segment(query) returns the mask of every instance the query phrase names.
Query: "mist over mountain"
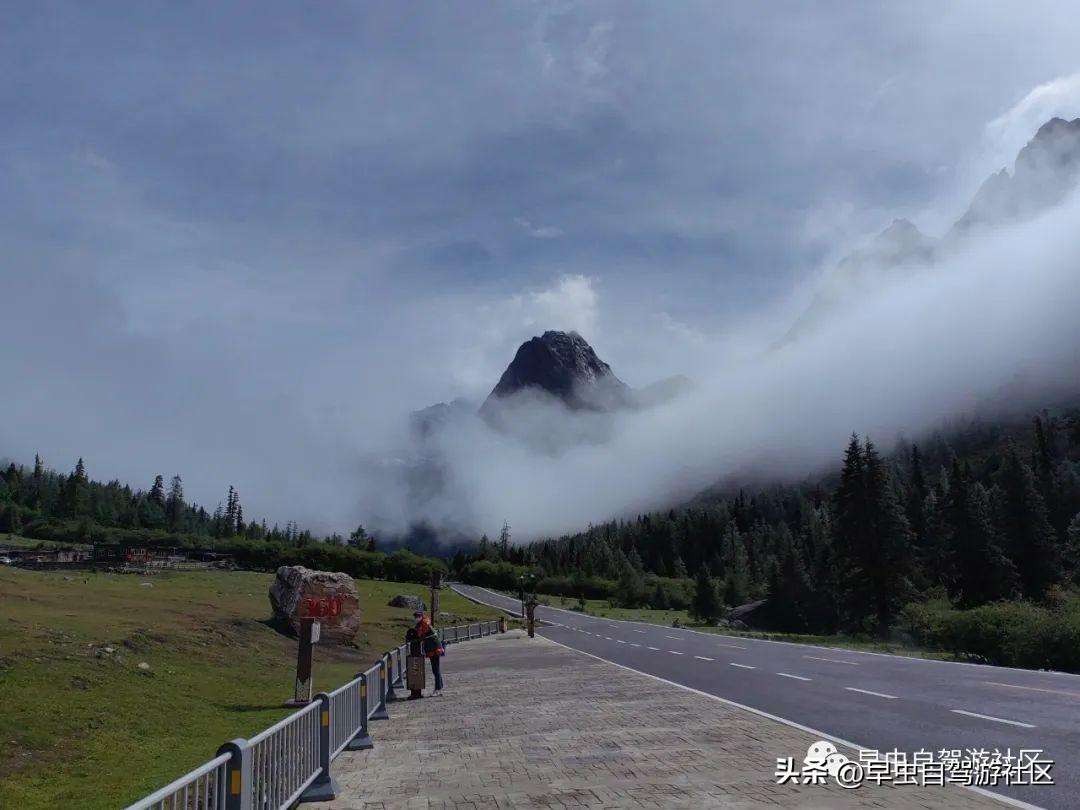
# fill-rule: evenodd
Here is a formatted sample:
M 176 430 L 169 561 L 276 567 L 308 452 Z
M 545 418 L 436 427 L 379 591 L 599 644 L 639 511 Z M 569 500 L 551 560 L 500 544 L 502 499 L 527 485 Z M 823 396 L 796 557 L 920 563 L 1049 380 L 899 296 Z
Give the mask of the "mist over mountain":
M 965 414 L 1010 418 L 1031 409 L 1076 398 L 1080 370 L 1077 359 L 1080 260 L 1076 160 L 1080 131 L 1077 122 L 1052 121 L 1041 127 L 1018 157 L 1013 172 L 994 179 L 993 206 L 981 191 L 945 238 L 935 240 L 900 218 L 863 249 L 843 259 L 781 343 L 768 346 L 769 317 L 710 342 L 695 359 L 693 386 L 680 377 L 636 389 L 626 384 L 578 333 L 548 331 L 523 343 L 479 410 L 463 402 L 425 409 L 425 430 L 415 432 L 403 519 L 459 535 L 496 530 L 506 518 L 522 539 L 578 529 L 593 521 L 683 502 L 713 485 L 792 480 L 822 468 L 853 430 L 888 442 L 902 433 L 911 437 Z
M 230 483 L 243 490 L 245 512 L 346 536 L 360 523 L 387 536 L 421 520 L 494 533 L 509 519 L 517 537 L 570 529 L 692 493 L 727 474 L 797 474 L 832 457 L 851 430 L 871 427 L 880 441 L 1000 392 L 1064 378 L 1076 309 L 1070 151 L 1038 148 L 1016 157 L 1050 119 L 1072 122 L 1080 112 L 1076 9 L 1058 0 L 1048 6 L 851 4 L 746 7 L 516 3 L 479 18 L 464 7 L 274 6 L 274 13 L 100 13 L 78 3 L 38 4 L 8 21 L 5 71 L 11 90 L 0 125 L 5 261 L 0 267 L 8 340 L 0 352 L 0 451 L 27 466 L 37 453 L 59 469 L 83 455 L 97 477 L 139 483 L 182 472 L 191 498 L 212 508 Z M 497 430 L 476 414 L 524 342 L 549 330 L 577 331 L 633 394 L 634 404 L 606 411 L 571 407 L 546 391 Z M 769 352 L 805 308 L 821 271 L 898 217 L 900 222 L 860 284 L 799 339 Z M 981 181 L 1008 165 L 978 219 L 1008 214 L 944 250 L 939 237 L 967 213 Z M 419 458 L 440 459 L 444 495 L 413 502 L 409 480 Z M 1053 194 L 1031 187 L 1046 163 Z
M 461 517 L 468 496 L 460 490 L 460 479 L 454 474 L 454 459 L 446 448 L 467 435 L 492 434 L 515 445 L 522 452 L 557 459 L 583 445 L 602 446 L 614 438 L 619 414 L 645 411 L 671 402 L 693 390 L 693 382 L 679 374 L 636 389 L 622 382 L 579 333 L 549 330 L 522 343 L 480 409 L 463 399 L 433 405 L 410 414 L 411 447 L 404 475 L 406 511 L 410 526 L 425 525 L 426 531 L 460 536 L 474 527 Z
M 988 178 L 979 189 L 968 209 L 945 237 L 946 244 L 967 237 L 980 230 L 1031 217 L 1062 202 L 1075 187 L 1080 173 L 1080 118 L 1069 121 L 1054 117 L 1041 126 L 1032 139 L 1017 155 L 1012 174 L 1005 168 Z
M 992 229 L 1029 219 L 1059 204 L 1076 188 L 1080 167 L 1080 118 L 1069 121 L 1055 117 L 1041 126 L 1016 157 L 1012 174 L 1005 168 L 987 178 L 976 193 L 967 209 L 942 238 L 925 235 L 909 220 L 897 219 L 865 246 L 844 257 L 824 279 L 810 302 L 777 344 L 781 346 L 808 334 L 847 302 L 854 302 L 870 288 L 891 283 L 897 279 L 946 261 L 951 254 L 964 248 L 965 243 Z

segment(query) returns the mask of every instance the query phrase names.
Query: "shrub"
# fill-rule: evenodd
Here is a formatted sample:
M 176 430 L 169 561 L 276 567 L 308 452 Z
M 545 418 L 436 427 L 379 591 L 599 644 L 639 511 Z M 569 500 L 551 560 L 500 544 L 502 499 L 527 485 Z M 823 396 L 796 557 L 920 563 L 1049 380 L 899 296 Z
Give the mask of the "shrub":
M 904 624 L 913 637 L 922 644 L 995 665 L 1080 671 L 1080 594 L 1073 593 L 1059 598 L 1054 606 L 1044 606 L 1026 602 L 998 602 L 966 610 L 956 609 L 942 598 L 908 605 L 903 612 Z
M 503 561 L 478 560 L 468 565 L 462 573 L 462 580 L 469 584 L 478 585 L 513 592 L 518 591 L 520 577 L 529 572 L 528 568 Z

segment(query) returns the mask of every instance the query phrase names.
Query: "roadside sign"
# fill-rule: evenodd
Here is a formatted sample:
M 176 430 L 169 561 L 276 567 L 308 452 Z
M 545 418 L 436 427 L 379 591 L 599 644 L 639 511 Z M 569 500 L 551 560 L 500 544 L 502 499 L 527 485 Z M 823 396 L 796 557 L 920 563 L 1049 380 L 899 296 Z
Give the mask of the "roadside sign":
M 321 624 L 317 621 L 312 622 L 310 643 L 314 644 L 319 642 L 321 635 Z

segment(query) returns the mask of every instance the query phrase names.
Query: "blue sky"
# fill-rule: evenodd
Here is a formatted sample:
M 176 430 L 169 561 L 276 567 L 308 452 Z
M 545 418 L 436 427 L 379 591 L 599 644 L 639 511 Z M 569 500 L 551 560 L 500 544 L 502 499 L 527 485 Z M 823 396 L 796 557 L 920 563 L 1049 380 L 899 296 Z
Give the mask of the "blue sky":
M 0 453 L 27 461 L 37 449 L 61 469 L 83 454 L 93 474 L 148 484 L 155 472 L 185 474 L 191 493 L 212 507 L 229 482 L 239 486 L 251 513 L 344 526 L 360 516 L 350 501 L 353 473 L 407 412 L 445 398 L 484 396 L 520 341 L 547 328 L 579 328 L 624 379 L 639 385 L 676 371 L 693 374 L 704 342 L 805 288 L 827 260 L 903 215 L 933 233 L 945 229 L 979 180 L 1014 154 L 1030 121 L 999 122 L 1037 87 L 1077 73 L 1080 26 L 1069 3 L 259 3 L 0 3 L 0 288 L 8 337 L 0 347 Z

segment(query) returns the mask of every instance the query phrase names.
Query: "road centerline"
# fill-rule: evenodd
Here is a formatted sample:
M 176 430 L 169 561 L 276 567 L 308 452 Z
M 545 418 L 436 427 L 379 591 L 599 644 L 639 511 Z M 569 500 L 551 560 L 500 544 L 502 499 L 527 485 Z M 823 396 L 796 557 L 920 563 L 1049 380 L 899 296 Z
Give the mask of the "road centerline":
M 810 681 L 813 679 L 803 676 L 782 672 L 775 673 L 780 676 L 801 681 Z
M 953 713 L 986 720 L 996 722 L 1002 723 L 1029 729 L 1036 728 L 1035 725 L 1013 720 L 1006 719 L 959 709 L 952 709 L 951 712 Z
M 887 694 L 864 689 L 853 687 L 844 687 L 845 690 L 892 700 L 899 698 L 896 696 Z

